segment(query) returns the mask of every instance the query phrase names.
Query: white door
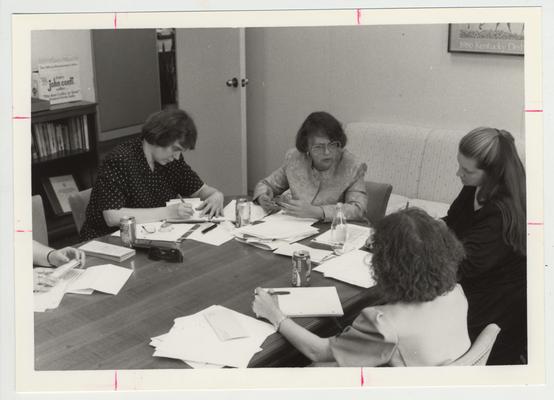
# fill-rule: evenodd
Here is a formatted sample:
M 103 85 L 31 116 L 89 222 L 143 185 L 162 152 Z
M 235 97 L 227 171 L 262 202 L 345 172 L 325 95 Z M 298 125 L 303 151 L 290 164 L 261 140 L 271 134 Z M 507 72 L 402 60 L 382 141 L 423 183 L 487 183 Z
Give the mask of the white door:
M 180 108 L 190 113 L 196 124 L 198 132 L 198 138 L 195 151 L 185 152 L 185 159 L 206 183 L 219 189 L 226 195 L 247 194 L 246 137 L 246 104 L 245 87 L 241 85 L 245 75 L 244 28 L 194 28 L 194 29 L 176 29 L 176 55 L 178 102 Z M 233 86 L 233 78 L 236 78 L 237 86 Z

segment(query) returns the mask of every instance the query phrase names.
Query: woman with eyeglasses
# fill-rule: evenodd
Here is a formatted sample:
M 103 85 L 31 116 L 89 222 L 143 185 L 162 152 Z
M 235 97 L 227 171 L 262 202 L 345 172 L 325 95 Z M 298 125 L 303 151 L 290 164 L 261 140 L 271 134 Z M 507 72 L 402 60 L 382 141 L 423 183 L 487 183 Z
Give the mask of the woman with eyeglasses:
M 461 287 L 457 282 L 457 268 L 465 253 L 462 245 L 442 221 L 434 219 L 421 209 L 408 208 L 389 215 L 376 223 L 372 239 L 372 251 L 371 272 L 386 304 L 364 308 L 350 326 L 337 336 L 322 338 L 305 329 L 283 314 L 274 297 L 261 288 L 256 289 L 252 307 L 256 316 L 266 318 L 295 347 L 314 363 L 333 363 L 338 366 L 353 367 L 394 366 L 436 366 L 449 364 L 464 354 L 470 347 L 466 321 L 468 304 Z
M 284 164 L 270 175 L 259 182 L 254 189 L 253 199 L 267 212 L 274 212 L 282 208 L 287 214 L 299 217 L 306 217 L 329 221 L 334 217 L 336 203 L 340 202 L 344 204 L 343 209 L 346 218 L 350 220 L 364 220 L 367 201 L 364 178 L 367 166 L 357 161 L 353 154 L 345 149 L 347 138 L 339 121 L 327 112 L 313 112 L 305 119 L 296 136 L 296 147 L 286 152 Z
M 224 196 L 220 191 L 204 183 L 198 175 L 185 161 L 183 155 L 184 151 L 194 149 L 197 137 L 197 131 L 193 120 L 183 109 L 166 109 L 151 115 L 142 127 L 142 135 L 127 141 L 116 147 L 105 159 L 98 173 L 98 177 L 92 189 L 90 200 L 86 212 L 86 219 L 80 233 L 80 239 L 84 241 L 113 232 L 118 229 L 122 216 L 134 216 L 137 223 L 151 222 L 171 218 L 188 218 L 195 212 L 190 205 L 184 202 L 166 206 L 166 202 L 179 196 L 186 197 L 199 197 L 204 201 L 200 206 L 201 212 L 209 217 L 222 213 Z
M 457 174 L 464 186 L 452 204 L 444 220 L 464 245 L 467 256 L 459 266 L 459 279 L 469 301 L 468 328 L 472 341 L 490 323 L 496 323 L 501 329 L 487 363 L 494 365 L 523 363 L 521 356 L 526 357 L 527 326 L 526 321 L 526 188 L 525 170 L 516 150 L 514 139 L 509 132 L 491 128 L 477 128 L 464 136 L 460 141 L 457 155 L 459 166 Z

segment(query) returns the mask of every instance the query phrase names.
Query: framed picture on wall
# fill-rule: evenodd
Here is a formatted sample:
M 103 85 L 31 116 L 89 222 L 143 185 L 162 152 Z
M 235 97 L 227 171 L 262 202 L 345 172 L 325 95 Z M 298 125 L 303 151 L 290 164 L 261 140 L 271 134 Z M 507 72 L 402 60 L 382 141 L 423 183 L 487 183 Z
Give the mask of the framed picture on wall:
M 449 24 L 448 52 L 481 53 L 513 55 L 524 55 L 524 23 L 503 23 L 477 23 Z

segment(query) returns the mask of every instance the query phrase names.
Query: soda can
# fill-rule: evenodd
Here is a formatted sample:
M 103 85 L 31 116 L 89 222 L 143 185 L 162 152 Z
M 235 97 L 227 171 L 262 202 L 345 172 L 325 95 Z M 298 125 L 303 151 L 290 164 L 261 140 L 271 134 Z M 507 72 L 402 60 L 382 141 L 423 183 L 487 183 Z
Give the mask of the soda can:
M 240 227 L 248 225 L 250 222 L 250 202 L 245 198 L 239 198 L 236 202 L 236 227 Z
M 121 240 L 124 246 L 128 247 L 132 247 L 136 239 L 136 221 L 134 216 L 129 217 L 125 216 L 120 219 L 120 224 Z
M 300 287 L 309 286 L 311 271 L 311 264 L 310 255 L 308 251 L 304 250 L 294 251 L 292 258 L 292 287 Z

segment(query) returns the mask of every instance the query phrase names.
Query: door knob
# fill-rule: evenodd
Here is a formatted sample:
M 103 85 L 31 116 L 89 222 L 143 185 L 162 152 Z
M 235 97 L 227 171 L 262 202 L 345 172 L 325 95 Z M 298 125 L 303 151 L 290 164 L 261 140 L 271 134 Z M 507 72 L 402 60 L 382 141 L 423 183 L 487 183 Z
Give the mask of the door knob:
M 241 86 L 244 87 L 247 85 L 248 85 L 249 81 L 247 78 L 242 78 L 241 81 Z
M 232 87 L 237 88 L 239 83 L 237 78 L 235 77 L 226 81 L 226 85 L 229 87 Z

